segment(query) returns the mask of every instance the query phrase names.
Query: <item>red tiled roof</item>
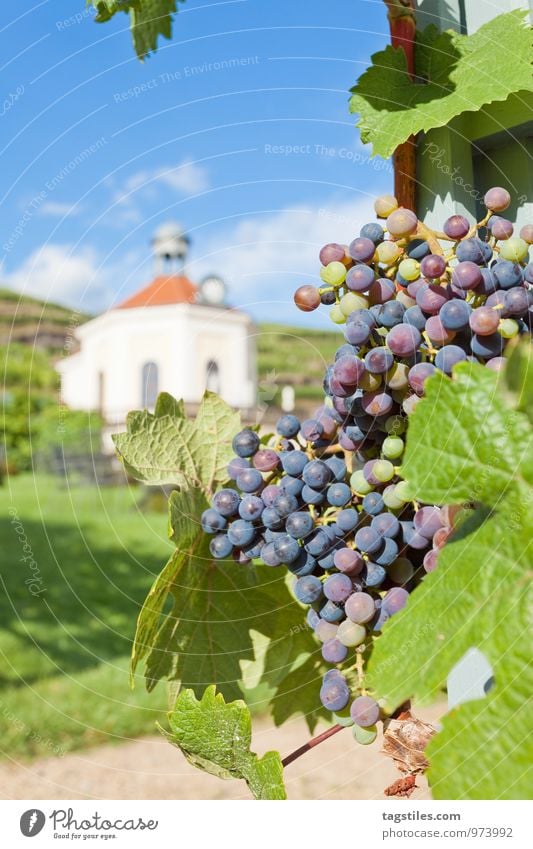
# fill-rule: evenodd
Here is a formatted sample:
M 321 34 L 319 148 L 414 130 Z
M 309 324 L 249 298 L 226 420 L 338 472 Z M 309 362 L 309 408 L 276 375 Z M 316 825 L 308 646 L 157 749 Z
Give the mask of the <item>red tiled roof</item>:
M 171 276 L 158 276 L 148 285 L 118 305 L 119 309 L 147 306 L 155 306 L 179 303 L 194 303 L 197 293 L 197 288 L 187 277 L 175 275 Z

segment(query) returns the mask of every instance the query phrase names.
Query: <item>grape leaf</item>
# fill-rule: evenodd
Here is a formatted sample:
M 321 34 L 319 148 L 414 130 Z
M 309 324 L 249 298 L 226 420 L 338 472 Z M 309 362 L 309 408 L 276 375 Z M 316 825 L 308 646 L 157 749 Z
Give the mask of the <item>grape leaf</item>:
M 466 111 L 477 111 L 492 102 L 506 100 L 510 93 L 533 90 L 531 67 L 531 30 L 524 23 L 527 12 L 522 9 L 496 16 L 472 35 L 462 35 L 450 30 L 441 33 L 434 24 L 418 33 L 415 53 L 417 77 L 415 82 L 409 77 L 404 50 L 390 46 L 372 56 L 372 65 L 364 72 L 351 90 L 350 111 L 359 114 L 358 125 L 363 143 L 373 143 L 373 154 L 386 158 L 413 134 L 446 125 L 455 117 Z
M 134 47 L 139 59 L 143 62 L 148 54 L 157 50 L 158 39 L 160 35 L 168 39 L 172 38 L 172 16 L 177 10 L 177 3 L 185 0 L 89 0 L 96 10 L 95 22 L 100 23 L 108 22 L 117 12 L 129 13 L 131 33 Z
M 509 364 L 504 374 L 508 388 L 511 392 L 516 394 L 515 405 L 517 409 L 525 413 L 532 424 L 533 422 L 533 361 L 528 350 L 528 343 L 516 345 L 512 351 L 509 360 Z
M 419 404 L 411 418 L 403 470 L 412 490 L 421 501 L 453 502 L 474 493 L 485 502 L 462 524 L 440 554 L 438 566 L 411 595 L 406 608 L 386 624 L 369 663 L 367 682 L 391 711 L 411 696 L 427 701 L 441 690 L 451 669 L 472 646 L 483 652 L 492 666 L 495 682 L 485 699 L 467 702 L 454 709 L 443 719 L 443 728 L 426 749 L 430 762 L 429 778 L 434 796 L 441 799 L 529 798 L 532 778 L 533 744 L 528 732 L 532 720 L 529 696 L 533 687 L 530 630 L 533 557 L 531 514 L 533 491 L 529 466 L 533 445 L 533 430 L 523 414 L 505 407 L 495 389 L 499 377 L 480 366 L 459 365 L 453 380 L 435 375 L 426 383 L 427 398 Z M 434 445 L 428 457 L 427 448 L 430 433 Z
M 530 429 L 526 419 L 505 403 L 498 389 L 498 375 L 480 364 L 462 363 L 454 370 L 454 381 L 439 371 L 426 384 L 426 395 L 416 407 L 417 415 L 410 418 L 409 433 L 402 472 L 420 500 L 430 503 L 457 503 L 463 501 L 479 501 L 492 505 L 495 493 L 504 494 L 520 474 L 533 485 L 533 459 L 529 452 Z
M 319 695 L 322 676 L 328 667 L 322 661 L 319 648 L 315 644 L 313 652 L 306 655 L 300 656 L 280 682 L 272 701 L 272 711 L 275 724 L 279 727 L 292 716 L 299 713 L 303 714 L 311 734 L 322 717 L 331 725 L 331 712 L 326 711 L 320 701 Z
M 113 436 L 116 449 L 128 473 L 137 479 L 150 484 L 172 484 L 179 487 L 198 486 L 208 493 L 227 480 L 226 465 L 233 455 L 231 444 L 233 437 L 240 429 L 240 415 L 215 394 L 207 391 L 201 403 L 195 420 L 187 418 L 183 404 L 164 392 L 158 398 L 154 413 L 144 410 L 129 413 L 127 419 L 127 431 Z
M 244 779 L 256 799 L 285 800 L 286 796 L 283 780 L 283 769 L 279 753 L 274 751 L 268 752 L 260 758 L 251 750 L 251 719 L 249 710 L 242 700 L 226 703 L 221 693 L 217 694 L 215 686 L 209 686 L 199 701 L 192 690 L 183 690 L 178 697 L 174 709 L 169 715 L 170 733 L 162 730 L 168 740 L 181 749 L 188 761 L 197 767 L 220 778 L 229 779 Z

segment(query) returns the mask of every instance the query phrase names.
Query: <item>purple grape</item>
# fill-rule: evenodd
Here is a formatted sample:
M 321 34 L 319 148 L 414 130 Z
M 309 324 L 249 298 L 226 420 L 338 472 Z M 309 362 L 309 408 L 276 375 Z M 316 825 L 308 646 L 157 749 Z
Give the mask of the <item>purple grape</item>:
M 455 253 L 457 258 L 460 262 L 465 261 L 470 261 L 479 265 L 485 261 L 483 246 L 479 239 L 475 237 L 471 237 L 462 241 L 457 245 Z
M 367 265 L 359 264 L 352 267 L 348 272 L 346 276 L 346 285 L 349 290 L 357 292 L 366 292 L 373 283 L 375 279 L 375 275 L 373 269 Z M 372 244 L 372 249 L 374 250 L 373 242 Z
M 276 498 L 280 493 L 280 488 L 276 485 L 270 484 L 263 490 L 261 494 L 261 498 L 266 507 L 272 507 Z
M 421 274 L 426 278 L 435 279 L 440 277 L 446 272 L 446 261 L 443 256 L 436 254 L 430 254 L 422 259 L 420 267 Z
M 349 577 L 345 574 L 340 573 L 331 575 L 327 578 L 324 584 L 324 594 L 327 599 L 336 602 L 344 602 L 352 592 L 352 583 Z
M 257 433 L 249 429 L 244 429 L 234 437 L 232 445 L 234 452 L 240 457 L 251 457 L 258 450 L 260 443 L 260 439 Z
M 320 599 L 323 593 L 322 586 L 320 579 L 312 575 L 302 577 L 298 578 L 294 586 L 294 592 L 297 599 L 304 604 L 312 604 Z
M 521 266 L 508 260 L 500 260 L 495 263 L 491 270 L 495 278 L 502 289 L 509 289 L 522 283 L 523 279 L 523 274 Z
M 363 624 L 369 621 L 373 618 L 375 611 L 374 598 L 368 594 L 363 592 L 356 592 L 349 596 L 345 604 L 345 612 L 347 617 L 353 622 L 357 624 Z
M 491 216 L 487 224 L 488 230 L 489 228 L 493 237 L 499 240 L 505 240 L 509 238 L 513 235 L 513 224 L 509 221 L 499 216 Z
M 476 288 L 483 280 L 480 268 L 473 262 L 467 261 L 457 263 L 452 273 L 452 283 L 458 288 L 464 290 L 471 290 Z
M 362 400 L 362 405 L 365 412 L 366 413 L 372 416 L 382 416 L 390 414 L 393 404 L 393 400 L 391 396 L 379 390 L 365 394 Z
M 392 538 L 398 535 L 400 529 L 399 520 L 391 513 L 385 512 L 373 517 L 370 527 L 383 537 Z
M 375 725 L 380 716 L 380 709 L 378 704 L 375 700 L 368 696 L 360 696 L 354 700 L 350 708 L 350 715 L 355 724 L 363 728 Z
M 425 328 L 426 317 L 418 305 L 415 305 L 407 309 L 404 315 L 404 323 L 411 325 L 422 332 Z
M 268 472 L 272 471 L 278 467 L 280 462 L 279 456 L 274 450 L 266 448 L 258 450 L 253 459 L 253 464 L 256 469 L 262 472 Z
M 333 375 L 342 385 L 355 386 L 364 374 L 365 368 L 363 362 L 355 356 L 342 356 L 335 364 L 333 370 Z
M 308 442 L 317 442 L 323 434 L 324 430 L 323 424 L 318 421 L 313 419 L 309 419 L 302 422 L 300 430 L 302 438 Z
M 361 320 L 351 322 L 346 325 L 344 332 L 345 339 L 352 345 L 362 345 L 366 343 L 370 337 L 371 333 L 371 330 L 367 323 Z
M 424 284 L 418 291 L 416 297 L 417 304 L 423 312 L 432 315 L 436 315 L 442 307 L 450 298 L 450 293 L 448 288 L 437 284 Z
M 489 359 L 501 355 L 503 348 L 503 337 L 497 332 L 490 335 L 477 336 L 475 333 L 471 341 L 471 348 L 474 356 L 484 359 Z
M 323 246 L 319 254 L 320 263 L 325 266 L 332 262 L 343 262 L 345 255 L 345 247 L 336 243 L 330 243 Z
M 431 363 L 427 362 L 423 362 L 415 365 L 409 370 L 408 379 L 409 384 L 414 391 L 419 395 L 424 395 L 424 385 L 426 381 L 436 370 L 435 366 Z
M 232 489 L 222 489 L 215 494 L 212 501 L 213 508 L 223 517 L 228 518 L 235 515 L 238 510 L 240 502 L 240 497 L 239 493 Z
M 456 335 L 454 331 L 448 330 L 444 327 L 439 316 L 435 315 L 429 317 L 426 323 L 426 332 L 433 345 L 441 346 L 453 340 Z
M 443 522 L 440 509 L 435 506 L 423 506 L 414 515 L 413 521 L 415 529 L 429 540 L 431 540 L 435 533 L 443 526 Z
M 265 506 L 263 501 L 261 498 L 254 495 L 245 495 L 242 500 L 239 507 L 239 514 L 242 519 L 249 521 L 257 521 L 260 519 Z
M 475 333 L 482 336 L 487 336 L 496 332 L 499 326 L 500 318 L 498 311 L 486 306 L 474 309 L 470 316 L 469 321 L 470 326 Z
M 406 357 L 415 354 L 422 340 L 420 332 L 417 328 L 409 324 L 401 323 L 392 328 L 388 333 L 386 339 L 386 343 L 395 356 Z
M 499 187 L 495 187 L 488 190 L 484 197 L 484 202 L 487 208 L 495 212 L 501 212 L 508 208 L 511 201 L 511 197 L 509 193 L 506 189 Z
M 467 355 L 463 349 L 453 344 L 451 345 L 446 345 L 437 352 L 435 359 L 435 367 L 447 374 L 451 374 L 453 368 L 457 363 L 467 359 Z
M 443 304 L 438 314 L 443 326 L 448 330 L 456 331 L 464 328 L 468 326 L 470 315 L 473 309 L 467 302 L 454 298 Z
M 401 587 L 392 587 L 385 595 L 383 599 L 382 605 L 386 612 L 392 615 L 400 611 L 407 603 L 409 596 L 408 591 Z
M 368 294 L 371 305 L 378 304 L 382 304 L 393 299 L 394 299 L 396 292 L 394 284 L 392 281 L 386 278 L 379 278 L 372 283 L 368 290 Z
M 323 683 L 320 692 L 320 700 L 323 706 L 327 709 L 336 712 L 342 710 L 348 703 L 350 696 L 350 692 L 345 679 L 340 674 L 331 678 Z
M 374 243 L 371 239 L 364 237 L 358 237 L 351 242 L 348 249 L 349 254 L 355 261 L 363 263 L 370 262 L 373 258 L 375 253 L 376 247 Z
M 228 477 L 233 480 L 235 480 L 239 473 L 244 469 L 249 467 L 249 460 L 239 457 L 234 457 L 229 463 L 227 467 Z
M 325 661 L 336 664 L 340 663 L 345 660 L 349 650 L 339 640 L 335 638 L 324 643 L 322 647 L 322 655 Z
M 209 548 L 212 555 L 215 559 L 225 559 L 231 555 L 233 551 L 233 545 L 226 534 L 218 534 L 217 536 L 213 537 L 210 543 Z
M 355 575 L 360 573 L 364 565 L 364 560 L 359 552 L 346 547 L 338 549 L 334 555 L 334 564 L 339 571 L 348 575 Z
M 244 492 L 249 493 L 254 493 L 259 491 L 262 487 L 264 483 L 262 475 L 257 469 L 250 468 L 248 469 L 243 469 L 237 477 L 236 482 L 237 486 Z
M 452 240 L 455 241 L 464 238 L 470 230 L 470 226 L 468 221 L 463 215 L 452 215 L 444 222 L 443 229 L 444 233 Z
M 382 543 L 381 535 L 374 529 L 370 527 L 363 527 L 355 534 L 355 543 L 360 551 L 371 554 L 379 550 Z
M 372 374 L 383 374 L 390 370 L 394 363 L 394 357 L 392 352 L 386 346 L 381 346 L 372 349 L 366 353 L 364 364 L 364 368 Z
M 208 534 L 214 534 L 225 529 L 227 525 L 227 521 L 215 508 L 209 508 L 202 513 L 201 518 L 201 525 L 204 532 Z

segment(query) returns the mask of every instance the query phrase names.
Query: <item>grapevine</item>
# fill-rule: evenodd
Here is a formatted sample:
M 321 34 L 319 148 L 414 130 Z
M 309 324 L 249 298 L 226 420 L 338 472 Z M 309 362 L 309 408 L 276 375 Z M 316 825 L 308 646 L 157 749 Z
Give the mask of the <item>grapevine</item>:
M 286 568 L 292 576 L 294 596 L 307 609 L 306 620 L 321 645 L 323 660 L 332 666 L 323 677 L 319 698 L 338 726 L 351 726 L 355 741 L 366 746 L 377 738 L 377 722 L 387 719 L 383 706 L 365 686 L 365 667 L 385 623 L 405 606 L 413 589 L 438 566 L 439 553 L 453 533 L 463 508 L 415 502 L 401 470 L 408 419 L 425 393 L 425 382 L 437 371 L 452 379 L 454 366 L 461 362 L 482 363 L 495 372 L 503 369 L 505 348 L 521 336 L 530 336 L 533 317 L 533 264 L 528 262 L 533 236 L 533 225 L 525 225 L 516 236 L 512 223 L 502 216 L 512 200 L 506 190 L 496 187 L 485 193 L 486 216 L 476 224 L 457 214 L 445 220 L 442 232 L 430 231 L 411 210 L 399 207 L 394 196 L 379 197 L 374 206 L 379 221 L 366 224 L 349 246 L 329 243 L 320 250 L 320 285 L 304 285 L 295 292 L 295 305 L 305 313 L 327 305 L 332 323 L 344 327 L 344 341 L 324 376 L 325 401 L 309 420 L 301 421 L 289 413 L 279 418 L 274 436 L 262 438 L 248 427 L 235 435 L 228 476 L 232 483 L 217 491 L 201 518 L 203 530 L 211 536 L 210 549 L 214 559 L 232 558 L 244 568 L 255 560 L 273 568 Z

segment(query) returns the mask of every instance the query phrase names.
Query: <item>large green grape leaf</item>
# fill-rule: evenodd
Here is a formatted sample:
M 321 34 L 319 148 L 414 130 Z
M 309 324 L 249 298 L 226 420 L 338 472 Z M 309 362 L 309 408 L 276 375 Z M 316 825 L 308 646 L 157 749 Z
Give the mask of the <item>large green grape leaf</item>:
M 145 410 L 130 412 L 127 418 L 127 431 L 113 436 L 116 449 L 128 473 L 137 479 L 150 484 L 172 484 L 179 487 L 198 486 L 208 493 L 227 480 L 226 466 L 233 453 L 231 447 L 232 438 L 241 429 L 240 415 L 215 394 L 207 391 L 201 403 L 195 420 L 187 418 L 183 404 L 164 392 L 159 396 L 154 413 Z
M 533 686 L 531 631 L 533 556 L 531 508 L 533 497 L 529 464 L 533 449 L 533 430 L 523 414 L 504 406 L 496 390 L 497 377 L 487 378 L 488 368 L 459 366 L 454 380 L 437 376 L 427 381 L 427 399 L 418 405 L 410 422 L 404 472 L 415 495 L 423 501 L 449 502 L 473 495 L 484 502 L 458 530 L 440 554 L 438 567 L 412 594 L 406 608 L 390 620 L 376 644 L 368 669 L 368 685 L 393 709 L 412 696 L 425 700 L 436 696 L 445 683 L 450 670 L 474 646 L 483 652 L 493 668 L 494 685 L 485 699 L 468 702 L 452 710 L 443 720 L 443 729 L 428 746 L 430 780 L 435 798 L 529 798 L 533 765 L 532 714 L 530 696 Z M 474 417 L 473 408 L 483 403 L 482 419 Z M 432 434 L 433 449 L 428 457 L 426 434 Z M 437 483 L 431 481 L 427 468 L 431 469 Z M 479 466 L 472 460 L 481 457 Z
M 251 750 L 251 719 L 249 710 L 242 700 L 226 703 L 221 693 L 217 694 L 215 686 L 209 686 L 199 701 L 192 690 L 183 690 L 178 697 L 174 709 L 169 715 L 170 732 L 163 731 L 168 740 L 181 749 L 188 761 L 197 767 L 220 778 L 227 779 L 244 779 L 255 798 L 263 800 L 284 800 L 286 796 L 283 780 L 283 769 L 279 753 L 271 750 L 260 758 Z
M 418 33 L 415 53 L 417 80 L 413 82 L 408 74 L 404 49 L 390 46 L 372 56 L 372 65 L 364 72 L 351 90 L 350 111 L 358 114 L 362 142 L 373 144 L 373 154 L 387 157 L 413 134 L 446 125 L 455 117 L 466 111 L 478 111 L 491 102 L 504 100 L 515 91 L 533 91 L 533 77 L 531 71 L 531 29 L 524 25 L 526 12 L 522 9 L 496 16 L 469 37 L 452 31 L 441 32 L 433 25 Z
M 489 504 L 494 503 L 495 493 L 499 498 L 520 475 L 533 485 L 533 458 L 531 454 L 529 422 L 512 407 L 506 404 L 498 385 L 498 374 L 480 364 L 462 363 L 455 369 L 453 381 L 441 372 L 437 372 L 426 384 L 426 397 L 416 406 L 417 415 L 410 418 L 409 435 L 402 471 L 420 500 L 429 503 L 452 504 L 464 501 L 479 501 Z
M 118 12 L 129 12 L 131 33 L 134 47 L 139 59 L 143 61 L 149 53 L 156 51 L 159 35 L 168 39 L 172 38 L 172 16 L 177 10 L 177 3 L 185 0 L 89 0 L 97 11 L 95 19 L 99 24 L 108 21 Z
M 301 656 L 291 666 L 280 682 L 272 699 L 272 713 L 276 725 L 280 726 L 294 715 L 303 714 L 311 734 L 321 718 L 331 724 L 331 713 L 322 706 L 319 696 L 322 676 L 328 667 L 322 660 L 320 649 L 315 643 L 314 651 Z
M 199 488 L 172 492 L 170 499 L 170 534 L 178 547 L 152 586 L 139 616 L 132 654 L 132 675 L 142 658 L 146 661 L 145 678 L 150 691 L 162 677 L 178 682 L 200 694 L 208 684 L 215 683 L 227 699 L 241 696 L 242 661 L 256 660 L 251 631 L 258 632 L 285 650 L 295 646 L 291 633 L 291 621 L 296 606 L 283 579 L 269 568 L 238 565 L 231 560 L 214 560 L 209 551 L 209 539 L 199 524 L 199 516 L 208 503 Z M 271 667 L 262 674 L 267 678 L 275 673 Z

